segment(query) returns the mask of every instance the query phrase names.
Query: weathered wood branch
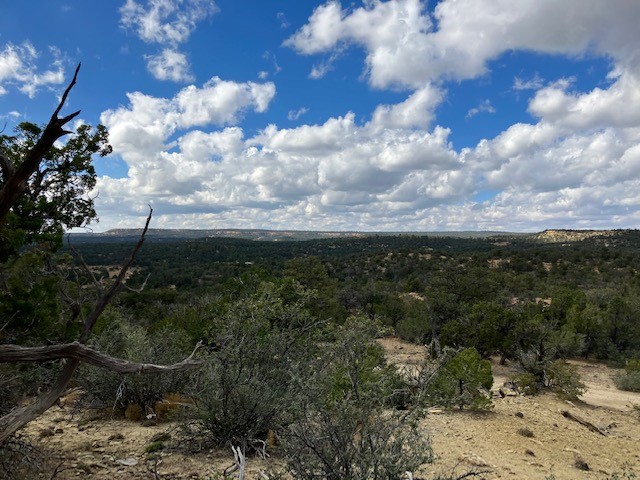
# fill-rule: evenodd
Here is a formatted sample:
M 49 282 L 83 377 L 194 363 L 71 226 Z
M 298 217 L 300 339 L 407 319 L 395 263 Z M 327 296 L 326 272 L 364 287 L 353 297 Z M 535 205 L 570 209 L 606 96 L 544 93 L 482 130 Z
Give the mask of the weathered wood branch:
M 75 371 L 80 363 L 79 359 L 62 356 L 61 358 L 67 358 L 63 368 L 50 390 L 37 398 L 34 403 L 26 406 L 14 408 L 11 412 L 0 418 L 0 446 L 18 430 L 36 418 L 50 408 L 64 392 Z M 83 331 L 76 343 L 85 345 L 96 322 L 106 307 L 117 293 L 121 289 L 127 273 L 143 243 L 149 226 L 153 210 L 151 209 L 142 233 L 128 260 L 122 267 L 120 272 L 111 285 L 97 300 L 92 311 L 85 318 Z
M 72 377 L 80 362 L 79 360 L 68 360 L 63 367 L 51 389 L 40 396 L 33 403 L 23 407 L 15 408 L 7 414 L 0 418 L 0 446 L 22 427 L 39 416 L 55 404 L 58 399 L 65 391 Z
M 607 436 L 607 432 L 588 421 L 566 410 L 562 410 L 561 413 L 564 417 L 574 421 L 586 427 L 590 430 L 603 436 Z
M 86 343 L 96 322 L 106 307 L 122 287 L 128 271 L 130 267 L 133 263 L 137 254 L 144 242 L 154 210 L 149 206 L 150 210 L 143 231 L 127 262 L 122 266 L 118 275 L 114 280 L 111 286 L 107 290 L 98 300 L 95 305 L 94 309 L 85 319 L 83 332 L 79 339 L 79 343 Z
M 80 114 L 80 110 L 61 118 L 57 117 L 63 107 L 71 90 L 76 83 L 77 77 L 81 64 L 78 64 L 71 82 L 67 87 L 59 103 L 50 120 L 35 145 L 25 156 L 21 164 L 15 169 L 11 175 L 5 177 L 0 193 L 0 230 L 4 225 L 12 205 L 28 189 L 28 180 L 38 168 L 44 156 L 59 138 L 72 132 L 63 128 L 67 123 Z
M 67 244 L 73 255 L 76 260 L 79 261 L 84 270 L 91 278 L 95 287 L 100 291 L 102 291 L 102 286 L 100 282 L 96 278 L 93 272 L 89 267 L 83 257 L 71 243 L 69 236 L 67 239 Z
M 195 354 L 203 343 L 198 343 L 189 357 L 177 363 L 170 365 L 161 365 L 132 362 L 110 356 L 81 343 L 77 342 L 73 342 L 65 344 L 33 347 L 25 347 L 17 345 L 0 345 L 0 363 L 12 363 L 25 362 L 30 363 L 66 359 L 78 360 L 116 373 L 129 374 L 137 373 L 141 374 L 171 372 L 180 372 L 195 369 L 201 365 L 201 361 L 195 359 Z

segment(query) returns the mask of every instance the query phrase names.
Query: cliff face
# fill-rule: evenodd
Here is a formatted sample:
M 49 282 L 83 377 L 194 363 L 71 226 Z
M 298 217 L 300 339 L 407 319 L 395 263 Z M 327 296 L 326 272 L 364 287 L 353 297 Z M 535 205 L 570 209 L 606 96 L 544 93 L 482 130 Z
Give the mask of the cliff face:
M 572 242 L 581 241 L 590 238 L 596 237 L 600 238 L 607 237 L 612 237 L 618 234 L 618 230 L 557 230 L 549 229 L 534 235 L 535 239 L 540 241 L 553 243 Z

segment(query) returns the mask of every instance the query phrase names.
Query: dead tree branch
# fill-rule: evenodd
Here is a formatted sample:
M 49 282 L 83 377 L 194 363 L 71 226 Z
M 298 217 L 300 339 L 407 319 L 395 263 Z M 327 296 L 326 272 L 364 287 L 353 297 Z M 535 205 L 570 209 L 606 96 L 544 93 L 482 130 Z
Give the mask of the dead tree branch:
M 67 244 L 73 255 L 76 260 L 80 262 L 81 265 L 85 271 L 91 278 L 95 287 L 100 291 L 102 290 L 102 286 L 100 282 L 96 278 L 93 272 L 87 264 L 83 257 L 71 243 L 70 239 L 68 236 Z
M 80 362 L 86 362 L 121 373 L 160 373 L 170 371 L 181 371 L 195 368 L 200 364 L 193 358 L 199 344 L 190 356 L 177 364 L 166 366 L 150 364 L 139 364 L 114 358 L 90 348 L 86 344 L 97 321 L 104 310 L 114 297 L 123 287 L 128 272 L 145 239 L 153 212 L 151 208 L 140 238 L 118 274 L 109 287 L 102 291 L 84 321 L 84 327 L 76 342 L 58 345 L 39 347 L 24 347 L 16 345 L 0 345 L 0 362 L 36 362 L 65 359 L 61 370 L 49 391 L 38 396 L 32 404 L 15 408 L 0 418 L 0 446 L 4 444 L 14 433 L 50 408 L 66 390 Z M 10 210 L 19 197 L 29 189 L 28 182 L 32 175 L 38 172 L 43 158 L 59 138 L 71 132 L 63 127 L 81 112 L 79 110 L 61 118 L 57 117 L 65 104 L 69 93 L 76 83 L 80 65 L 79 63 L 74 74 L 50 120 L 35 145 L 24 155 L 20 164 L 16 165 L 0 152 L 0 168 L 2 172 L 2 184 L 0 188 L 0 232 L 4 229 Z M 81 264 L 91 273 L 83 259 Z M 97 279 L 91 275 L 95 285 Z
M 144 241 L 150 222 L 153 210 L 151 208 L 145 226 L 138 242 L 132 251 L 130 256 L 109 288 L 96 301 L 93 309 L 85 318 L 83 331 L 77 342 L 61 345 L 59 350 L 54 345 L 52 350 L 39 351 L 40 355 L 66 359 L 63 368 L 50 390 L 37 398 L 32 404 L 14 409 L 0 419 L 0 446 L 18 430 L 53 406 L 65 390 L 80 362 L 86 360 L 90 363 L 99 364 L 105 368 L 112 366 L 117 369 L 127 370 L 133 368 L 129 373 L 140 371 L 141 365 L 130 363 L 112 358 L 92 350 L 85 345 L 97 320 L 116 294 L 123 286 L 126 275 Z M 166 367 L 148 364 L 142 367 L 148 373 L 158 373 L 171 370 L 196 368 L 193 357 L 195 349 L 191 356 L 178 364 Z M 4 345 L 2 351 L 8 358 L 10 353 L 17 356 L 22 355 L 28 362 L 29 352 L 14 345 Z M 37 349 L 43 347 L 33 347 Z
M 562 410 L 561 413 L 564 417 L 574 421 L 584 426 L 590 430 L 603 436 L 607 436 L 607 432 L 592 423 L 566 410 Z
M 195 354 L 202 344 L 198 343 L 190 356 L 178 363 L 171 365 L 162 365 L 139 363 L 132 362 L 112 357 L 79 342 L 73 342 L 64 344 L 34 347 L 26 347 L 15 345 L 0 345 L 0 363 L 14 363 L 23 362 L 28 363 L 41 362 L 64 359 L 72 359 L 81 361 L 113 372 L 125 374 L 140 373 L 139 374 L 187 371 L 197 368 L 201 365 L 201 361 L 195 359 Z
M 78 115 L 80 110 L 58 119 L 59 113 L 65 104 L 70 91 L 76 83 L 77 77 L 81 64 L 78 64 L 71 82 L 67 87 L 57 107 L 39 139 L 33 147 L 25 156 L 21 164 L 14 170 L 10 162 L 1 161 L 4 179 L 0 194 L 0 228 L 5 224 L 8 214 L 13 204 L 28 188 L 28 180 L 37 170 L 44 156 L 59 138 L 72 132 L 64 129 L 65 125 Z M 7 172 L 11 174 L 6 176 Z
M 96 303 L 93 311 L 86 317 L 83 332 L 79 339 L 79 343 L 86 343 L 96 322 L 103 311 L 113 298 L 123 286 L 126 275 L 130 267 L 133 263 L 138 252 L 144 242 L 146 234 L 148 230 L 152 215 L 153 210 L 150 206 L 150 211 L 141 235 L 128 260 L 122 267 L 118 275 L 114 280 L 112 284 L 106 292 L 100 297 Z

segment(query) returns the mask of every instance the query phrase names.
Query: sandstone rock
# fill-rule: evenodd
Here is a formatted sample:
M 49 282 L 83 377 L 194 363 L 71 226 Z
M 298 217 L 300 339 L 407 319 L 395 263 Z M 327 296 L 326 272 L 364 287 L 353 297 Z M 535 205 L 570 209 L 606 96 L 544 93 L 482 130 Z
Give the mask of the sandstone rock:
M 467 464 L 472 466 L 483 467 L 488 466 L 488 463 L 481 457 L 475 454 L 467 452 L 469 453 L 465 453 L 459 457 L 459 461 Z
M 499 390 L 499 394 L 501 398 L 510 397 L 515 397 L 519 394 L 514 390 L 507 387 L 501 387 Z

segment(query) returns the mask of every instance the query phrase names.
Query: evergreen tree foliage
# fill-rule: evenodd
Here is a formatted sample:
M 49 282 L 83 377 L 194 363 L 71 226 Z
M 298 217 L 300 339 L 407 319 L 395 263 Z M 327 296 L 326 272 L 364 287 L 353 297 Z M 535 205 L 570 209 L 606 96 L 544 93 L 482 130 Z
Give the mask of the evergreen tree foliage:
M 485 409 L 493 407 L 489 391 L 492 387 L 493 381 L 490 362 L 482 359 L 476 349 L 472 347 L 463 350 L 452 357 L 440 370 L 432 386 L 428 387 L 430 399 L 438 404 L 449 407 L 457 407 L 461 410 L 465 408 L 478 409 Z

